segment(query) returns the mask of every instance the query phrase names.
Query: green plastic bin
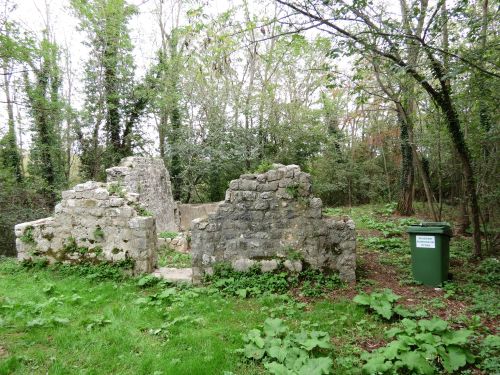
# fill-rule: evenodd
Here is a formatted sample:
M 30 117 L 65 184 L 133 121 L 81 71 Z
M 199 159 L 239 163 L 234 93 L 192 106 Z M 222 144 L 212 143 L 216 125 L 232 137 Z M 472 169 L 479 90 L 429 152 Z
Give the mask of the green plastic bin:
M 449 244 L 452 233 L 450 225 L 444 222 L 425 222 L 420 224 L 410 226 L 406 229 L 409 234 L 410 240 L 413 276 L 415 280 L 429 286 L 441 286 L 444 282 L 448 280 L 449 264 Z

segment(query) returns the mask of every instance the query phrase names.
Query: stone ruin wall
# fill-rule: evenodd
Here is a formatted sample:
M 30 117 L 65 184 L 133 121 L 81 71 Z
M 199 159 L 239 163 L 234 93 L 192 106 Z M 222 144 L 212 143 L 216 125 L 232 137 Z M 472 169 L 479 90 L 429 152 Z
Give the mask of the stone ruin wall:
M 209 214 L 208 218 L 192 220 L 193 281 L 197 282 L 201 280 L 204 274 L 212 272 L 213 265 L 220 262 L 230 263 L 235 269 L 243 271 L 257 264 L 264 271 L 275 270 L 281 262 L 287 268 L 293 271 L 300 271 L 304 265 L 319 269 L 337 271 L 342 279 L 349 282 L 355 281 L 356 246 L 355 237 L 355 227 L 352 219 L 336 220 L 322 216 L 322 200 L 312 196 L 310 176 L 295 165 L 284 166 L 276 165 L 274 169 L 262 174 L 246 174 L 230 183 L 224 202 L 220 204 L 214 214 Z
M 90 181 L 76 186 L 71 190 L 62 192 L 62 200 L 55 208 L 54 216 L 31 222 L 15 225 L 16 243 L 19 260 L 32 260 L 38 257 L 42 257 L 53 263 L 58 261 L 68 263 L 77 263 L 83 261 L 97 262 L 102 261 L 120 262 L 130 259 L 134 261 L 134 273 L 150 273 L 156 265 L 156 231 L 154 218 L 150 216 L 140 216 L 138 208 L 138 194 L 123 192 L 111 192 L 110 185 Z
M 191 227 L 191 223 L 193 219 L 200 218 L 206 218 L 210 214 L 216 212 L 217 208 L 222 202 L 216 202 L 214 203 L 192 204 L 178 204 L 178 209 L 180 220 L 179 226 L 181 231 L 189 231 Z
M 146 210 L 154 214 L 156 221 L 157 232 L 160 233 L 164 231 L 179 231 L 179 217 L 176 204 L 173 199 L 171 183 L 169 174 L 161 159 L 154 159 L 142 157 L 128 157 L 121 160 L 119 166 L 113 167 L 106 170 L 108 183 L 114 183 L 121 186 L 129 192 L 139 194 L 138 199 L 139 204 Z

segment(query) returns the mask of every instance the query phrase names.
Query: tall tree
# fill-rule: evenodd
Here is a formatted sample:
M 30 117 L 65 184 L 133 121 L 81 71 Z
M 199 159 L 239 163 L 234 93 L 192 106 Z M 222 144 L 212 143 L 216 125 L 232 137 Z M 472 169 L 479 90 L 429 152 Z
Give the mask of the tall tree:
M 60 98 L 61 80 L 61 73 L 58 64 L 58 47 L 45 36 L 40 43 L 38 55 L 28 63 L 33 71 L 33 79 L 25 72 L 25 83 L 29 109 L 33 125 L 33 132 L 29 166 L 30 177 L 34 180 L 38 189 L 48 196 L 49 204 L 53 206 L 57 199 L 57 194 L 66 183 L 64 163 L 64 156 L 61 143 L 62 108 L 63 104 Z
M 464 65 L 469 69 L 479 70 L 495 79 L 500 78 L 500 74 L 491 71 L 450 50 L 446 51 L 439 44 L 443 23 L 449 21 L 439 15 L 440 3 L 435 4 L 425 21 L 424 31 L 422 37 L 402 27 L 402 22 L 393 19 L 390 12 L 386 12 L 380 7 L 371 6 L 367 7 L 365 2 L 348 3 L 342 0 L 333 2 L 316 0 L 296 1 L 276 0 L 281 4 L 306 17 L 313 25 L 321 28 L 342 40 L 346 47 L 358 53 L 366 53 L 375 54 L 392 64 L 395 69 L 413 79 L 429 96 L 442 112 L 464 173 L 466 190 L 470 200 L 473 228 L 474 256 L 481 257 L 481 244 L 480 215 L 475 175 L 469 147 L 466 141 L 454 98 L 449 72 L 446 68 L 446 61 L 443 56 L 453 57 L 455 64 Z M 405 39 L 411 39 L 418 43 L 422 51 L 423 57 L 418 64 L 412 64 L 403 52 Z M 354 22 L 347 23 L 338 21 L 348 19 Z M 428 0 L 420 0 L 418 4 L 424 4 Z M 418 8 L 414 14 L 418 15 Z
M 95 179 L 104 179 L 104 169 L 117 163 L 122 157 L 131 155 L 137 140 L 135 132 L 135 128 L 146 105 L 146 100 L 142 91 L 142 85 L 134 84 L 134 63 L 132 55 L 132 46 L 127 25 L 133 15 L 137 13 L 137 8 L 127 4 L 125 0 L 72 0 L 71 4 L 80 21 L 80 28 L 87 33 L 86 45 L 90 50 L 89 59 L 86 63 L 85 72 L 85 106 L 82 118 L 82 126 L 78 132 L 78 136 L 82 149 L 82 157 L 83 171 L 86 176 Z

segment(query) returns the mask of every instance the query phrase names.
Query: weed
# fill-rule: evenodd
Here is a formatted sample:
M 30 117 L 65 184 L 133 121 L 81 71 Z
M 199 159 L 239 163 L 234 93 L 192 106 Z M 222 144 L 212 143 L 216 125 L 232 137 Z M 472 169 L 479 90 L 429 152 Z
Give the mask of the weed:
M 28 244 L 34 245 L 35 243 L 35 241 L 33 235 L 34 228 L 31 226 L 29 226 L 25 228 L 21 237 L 20 238 L 20 239 L 23 243 Z
M 172 249 L 167 246 L 161 246 L 158 251 L 158 262 L 159 266 L 164 267 L 186 268 L 191 266 L 191 255 L 186 253 L 180 253 Z
M 297 184 L 291 184 L 286 187 L 286 189 L 287 193 L 294 199 L 298 199 L 300 195 L 299 192 L 299 185 Z
M 107 189 L 110 194 L 113 195 L 119 196 L 121 198 L 125 198 L 126 195 L 124 190 L 120 183 L 113 183 L 108 185 Z
M 354 297 L 353 301 L 361 305 L 366 306 L 377 313 L 380 316 L 387 320 L 389 320 L 395 316 L 406 318 L 413 317 L 423 317 L 427 316 L 427 312 L 421 309 L 414 311 L 407 309 L 400 305 L 396 305 L 395 302 L 401 297 L 393 293 L 393 291 L 389 289 L 385 289 L 379 292 L 374 292 L 370 294 L 362 293 Z
M 362 370 L 368 374 L 383 373 L 397 373 L 401 370 L 408 371 L 413 374 L 435 374 L 441 365 L 447 373 L 452 373 L 470 363 L 474 363 L 475 359 L 467 345 L 469 337 L 473 332 L 465 329 L 457 330 L 452 330 L 446 321 L 439 318 L 415 321 L 408 319 L 403 319 L 400 327 L 393 328 L 387 331 L 387 337 L 395 339 L 384 347 L 377 349 L 370 353 L 363 354 L 362 359 L 366 362 Z
M 477 270 L 473 276 L 475 281 L 479 282 L 484 283 L 490 286 L 500 286 L 500 261 L 495 258 L 487 258 L 482 261 Z
M 330 338 L 327 332 L 319 331 L 307 331 L 303 330 L 297 333 L 291 332 L 281 319 L 269 318 L 265 320 L 262 331 L 258 329 L 253 329 L 244 335 L 243 339 L 246 344 L 244 348 L 239 350 L 245 358 L 262 362 L 267 370 L 273 374 L 331 374 L 333 362 L 330 357 L 324 356 L 332 347 L 330 343 Z
M 396 237 L 385 238 L 375 237 L 369 237 L 367 238 L 360 238 L 361 242 L 368 248 L 377 250 L 388 251 L 401 251 L 407 249 L 407 243 L 400 238 Z
M 265 173 L 272 169 L 274 164 L 269 161 L 264 160 L 259 164 L 255 170 L 255 173 L 259 173 L 260 174 Z
M 327 216 L 339 216 L 343 214 L 343 210 L 340 208 L 334 208 L 328 207 L 323 209 L 323 214 Z
M 238 296 L 243 298 L 259 296 L 264 293 L 271 293 L 282 294 L 286 293 L 293 288 L 300 288 L 300 292 L 303 296 L 316 297 L 323 295 L 326 291 L 338 288 L 344 285 L 337 274 L 325 274 L 320 270 L 307 269 L 298 274 L 292 274 L 280 268 L 277 272 L 261 272 L 260 267 L 256 265 L 246 272 L 241 272 L 235 271 L 229 264 L 219 264 L 215 266 L 213 275 L 206 278 L 206 282 L 210 282 L 212 286 L 219 290 L 225 294 Z
M 497 372 L 500 367 L 500 336 L 496 335 L 487 335 L 484 339 L 479 346 L 479 353 L 480 363 L 478 367 L 486 373 L 493 374 Z
M 137 203 L 136 203 L 133 205 L 136 211 L 139 216 L 154 216 L 154 214 L 150 211 L 145 208 L 139 204 Z
M 78 246 L 75 238 L 71 236 L 64 241 L 64 244 L 62 250 L 63 254 L 73 253 L 78 251 Z
M 168 239 L 173 239 L 177 237 L 178 236 L 178 232 L 170 231 L 163 231 L 158 234 L 158 237 Z
M 286 254 L 287 259 L 291 260 L 292 261 L 303 260 L 303 255 L 297 250 L 290 246 L 289 246 L 284 249 L 284 253 Z
M 395 211 L 397 207 L 397 202 L 392 202 L 385 204 L 383 207 L 375 209 L 374 212 L 380 215 L 388 216 L 392 215 Z
M 101 227 L 98 224 L 94 230 L 93 235 L 94 239 L 98 241 L 102 241 L 104 238 L 105 234 Z
M 51 266 L 50 269 L 63 276 L 67 276 L 74 275 L 88 279 L 99 281 L 106 280 L 123 280 L 126 276 L 123 271 L 130 268 L 130 262 L 125 260 L 117 263 L 103 262 L 96 264 L 83 262 L 79 264 L 69 264 L 57 263 Z

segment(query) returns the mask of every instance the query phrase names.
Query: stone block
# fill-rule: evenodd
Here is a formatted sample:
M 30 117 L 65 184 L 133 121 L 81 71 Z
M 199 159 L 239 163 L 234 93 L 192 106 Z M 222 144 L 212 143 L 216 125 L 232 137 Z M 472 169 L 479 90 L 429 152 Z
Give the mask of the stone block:
M 229 184 L 229 189 L 235 191 L 235 190 L 239 190 L 239 186 L 240 180 L 232 180 Z
M 278 268 L 279 264 L 277 260 L 262 260 L 260 263 L 262 272 L 270 272 L 274 271 Z
M 256 261 L 249 259 L 244 259 L 246 258 L 242 259 L 238 259 L 232 262 L 232 266 L 235 270 L 240 272 L 244 272 L 248 271 L 251 267 L 255 265 Z
M 290 271 L 290 272 L 299 273 L 302 271 L 303 266 L 301 261 L 299 260 L 289 260 L 287 259 L 284 263 L 284 267 Z
M 252 179 L 253 180 L 247 179 L 241 179 L 239 182 L 239 190 L 243 190 L 246 192 L 255 191 L 258 185 L 258 183 L 256 180 Z
M 262 192 L 269 192 L 276 191 L 278 188 L 278 183 L 277 181 L 274 181 L 270 182 L 257 185 L 257 191 Z

